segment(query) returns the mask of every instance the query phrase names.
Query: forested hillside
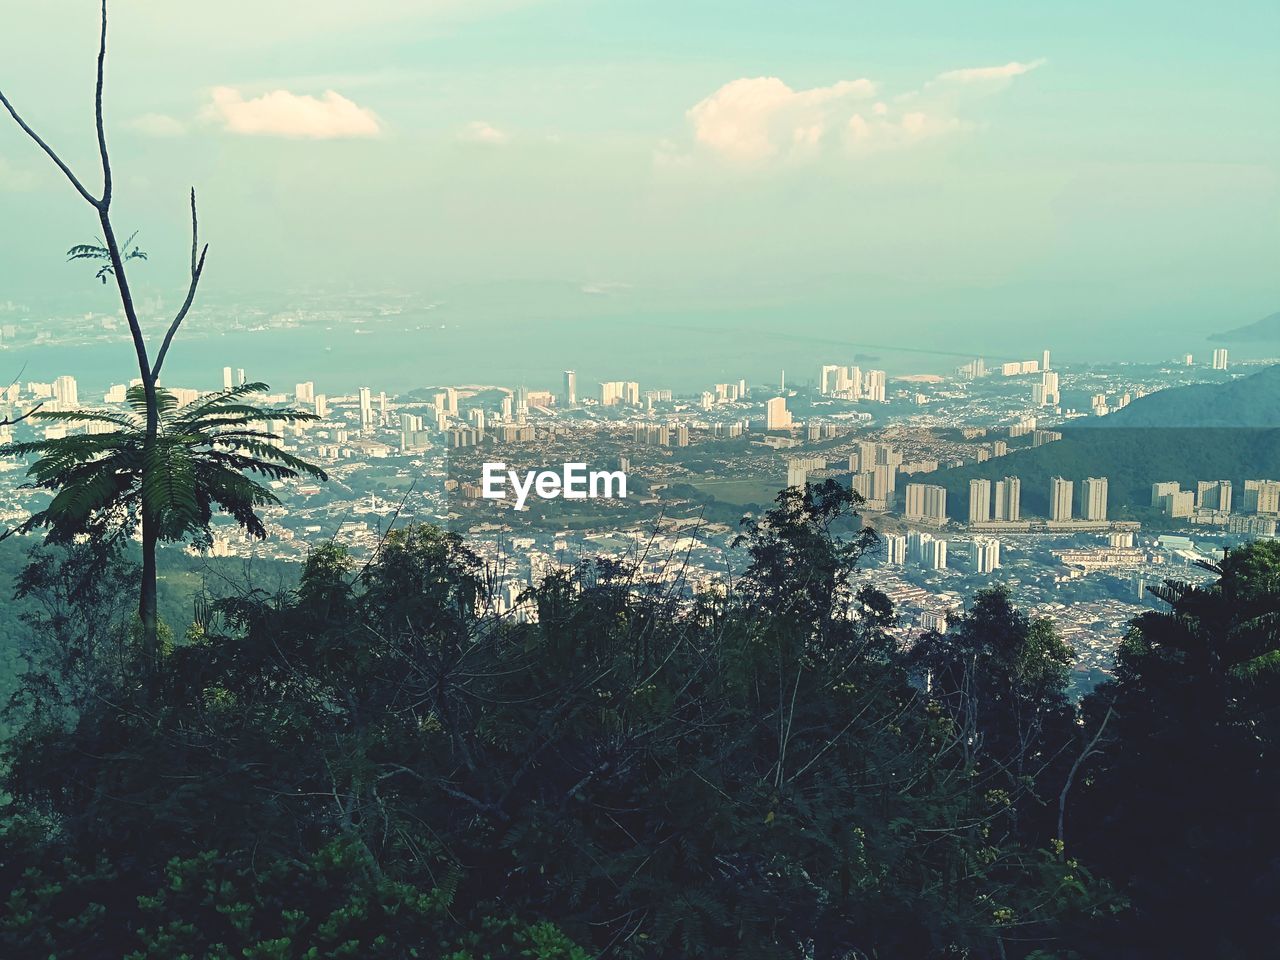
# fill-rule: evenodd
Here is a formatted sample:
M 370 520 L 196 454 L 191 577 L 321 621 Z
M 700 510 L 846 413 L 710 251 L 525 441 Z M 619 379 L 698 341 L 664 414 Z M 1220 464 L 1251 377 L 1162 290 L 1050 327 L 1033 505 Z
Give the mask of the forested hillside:
M 112 601 L 134 577 L 132 566 L 88 543 L 65 558 L 71 580 L 92 575 L 93 587 L 65 598 L 71 617 L 28 638 L 36 669 L 19 692 L 23 721 L 4 747 L 5 808 L 0 836 L 0 955 L 7 957 L 251 958 L 743 958 L 749 960 L 1156 958 L 1264 956 L 1280 925 L 1280 875 L 1274 801 L 1278 795 L 1280 546 L 1261 544 L 1228 555 L 1212 588 L 1168 588 L 1169 612 L 1143 615 L 1123 647 L 1119 675 L 1077 707 L 1066 695 L 1070 651 L 1049 621 L 1026 618 L 999 589 L 978 594 L 948 629 L 902 651 L 889 638 L 893 607 L 873 586 L 851 593 L 850 577 L 869 541 L 851 522 L 852 495 L 832 482 L 782 495 L 772 511 L 742 529 L 752 565 L 732 591 L 687 599 L 640 586 L 630 568 L 600 561 L 547 579 L 525 598 L 537 620 L 490 615 L 477 560 L 458 537 L 422 526 L 393 533 L 376 562 L 360 568 L 333 546 L 316 550 L 293 591 L 234 595 L 203 611 L 185 643 L 165 645 L 157 663 Z M 57 595 L 66 578 L 47 570 L 32 587 Z

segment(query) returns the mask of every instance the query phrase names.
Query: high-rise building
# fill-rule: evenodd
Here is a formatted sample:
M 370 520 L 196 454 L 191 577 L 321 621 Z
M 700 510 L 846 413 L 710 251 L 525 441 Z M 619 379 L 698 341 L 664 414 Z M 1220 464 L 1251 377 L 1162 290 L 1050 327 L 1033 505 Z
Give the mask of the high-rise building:
M 1262 515 L 1275 515 L 1280 513 L 1280 482 L 1269 480 L 1245 480 L 1244 485 L 1244 501 L 1243 508 L 1245 512 Z
M 577 402 L 576 385 L 576 371 L 572 370 L 565 370 L 563 374 L 563 384 L 564 402 L 565 406 L 570 407 L 576 406 Z
M 1151 491 L 1151 507 L 1157 507 L 1161 506 L 1163 498 L 1179 491 L 1180 487 L 1179 483 L 1175 481 L 1165 481 L 1152 484 Z
M 899 534 L 890 534 L 885 537 L 887 556 L 887 563 L 900 566 L 905 564 L 907 557 L 907 537 Z
M 807 483 L 808 471 L 801 460 L 792 459 L 788 461 L 787 472 L 787 479 L 786 483 L 787 487 L 803 489 Z
M 987 574 L 992 572 L 1000 566 L 1000 542 L 995 538 L 975 538 L 971 543 L 971 559 L 975 572 L 979 574 Z
M 792 415 L 787 409 L 785 397 L 780 396 L 770 399 L 766 405 L 766 430 L 773 431 L 790 430 L 792 426 Z
M 910 483 L 906 485 L 904 515 L 907 519 L 937 524 L 944 524 L 947 518 L 946 503 L 946 488 L 938 485 Z
M 896 490 L 896 482 L 897 466 L 890 464 L 878 464 L 872 468 L 870 472 L 872 480 L 872 500 L 888 502 Z
M 1047 371 L 1042 374 L 1041 383 L 1033 387 L 1033 402 L 1041 406 L 1060 406 L 1059 374 L 1055 371 Z
M 1108 485 L 1107 477 L 1100 478 L 1087 478 L 1083 483 L 1081 495 L 1081 513 L 1083 519 L 1093 521 L 1104 521 L 1107 517 Z
M 1225 371 L 1228 367 L 1228 350 L 1225 348 L 1219 348 L 1214 350 L 1212 360 L 1212 368 L 1215 370 L 1221 370 Z
M 237 368 L 237 384 L 242 387 L 247 382 L 246 373 L 244 368 Z
M 1195 501 L 1195 494 L 1192 490 L 1183 491 L 1176 489 L 1160 497 L 1158 506 L 1163 514 L 1172 518 L 1190 517 L 1194 511 Z
M 926 569 L 935 570 L 946 569 L 947 565 L 948 543 L 945 539 L 932 537 L 926 534 L 922 546 L 922 564 Z
M 223 390 L 231 390 L 233 387 L 233 372 L 231 367 L 228 366 L 223 368 L 222 375 Z
M 1055 477 L 1051 479 L 1050 500 L 1050 519 L 1056 521 L 1067 521 L 1073 519 L 1073 505 L 1074 485 L 1072 481 L 1059 477 Z
M 371 389 L 368 387 L 361 387 L 358 394 L 359 400 L 360 430 L 367 431 L 373 428 L 374 419 Z
M 74 377 L 64 375 L 55 379 L 53 386 L 53 395 L 55 400 L 65 409 L 75 408 L 78 404 L 78 386 Z
M 865 398 L 874 402 L 886 402 L 886 373 L 882 370 L 869 370 L 866 375 L 866 385 Z
M 1196 500 L 1198 509 L 1227 513 L 1231 511 L 1232 503 L 1232 484 L 1230 480 L 1212 480 L 1197 482 Z
M 316 394 L 314 398 L 314 411 L 316 416 L 322 419 L 327 418 L 329 411 L 329 407 L 326 394 Z
M 1020 477 L 1007 477 L 995 484 L 994 519 L 998 521 L 1015 522 L 1020 521 Z
M 1050 368 L 1050 351 L 1047 349 L 1043 351 L 1041 369 L 1047 372 Z
M 309 381 L 296 384 L 295 389 L 295 402 L 299 405 L 309 405 L 315 403 L 315 395 L 314 382 Z
M 611 406 L 620 404 L 639 405 L 640 399 L 639 382 L 613 381 L 599 383 L 600 391 L 600 405 L 605 406 Z
M 968 519 L 969 523 L 988 523 L 991 518 L 991 483 L 989 479 L 970 479 L 969 488 L 969 506 Z

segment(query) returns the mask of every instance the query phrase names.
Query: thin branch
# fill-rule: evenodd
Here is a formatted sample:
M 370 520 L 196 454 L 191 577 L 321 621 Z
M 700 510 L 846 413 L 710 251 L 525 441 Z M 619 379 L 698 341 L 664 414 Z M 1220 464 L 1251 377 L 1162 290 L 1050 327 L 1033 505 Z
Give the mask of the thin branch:
M 104 99 L 105 69 L 107 34 L 107 0 L 101 0 L 101 20 L 100 43 L 98 56 L 95 95 L 95 115 L 97 135 L 103 172 L 103 194 L 99 206 L 104 212 L 109 206 L 112 194 L 112 176 L 106 140 L 103 103 Z
M 44 139 L 32 128 L 25 121 L 2 91 L 0 89 L 0 101 L 20 128 L 30 139 L 34 141 L 62 172 L 81 196 L 90 204 L 96 208 L 101 208 L 102 202 L 88 191 L 70 168 Z
M 9 426 L 14 425 L 26 420 L 38 411 L 43 405 L 44 401 L 41 401 L 26 412 L 15 418 L 6 417 L 0 420 L 0 426 Z
M 1114 712 L 1114 707 L 1109 705 L 1098 729 L 1085 748 L 1072 764 L 1063 788 L 1059 796 L 1057 831 L 1057 839 L 1059 843 L 1064 843 L 1064 833 L 1065 811 L 1068 796 L 1079 768 L 1090 756 L 1097 752 L 1096 748 Z
M 197 208 L 195 189 L 191 188 L 190 201 L 192 232 L 191 257 L 191 276 L 186 298 L 167 331 L 151 371 L 152 380 L 158 382 L 162 366 L 173 339 L 193 304 L 203 271 L 208 249 L 207 242 L 197 255 L 199 244 Z

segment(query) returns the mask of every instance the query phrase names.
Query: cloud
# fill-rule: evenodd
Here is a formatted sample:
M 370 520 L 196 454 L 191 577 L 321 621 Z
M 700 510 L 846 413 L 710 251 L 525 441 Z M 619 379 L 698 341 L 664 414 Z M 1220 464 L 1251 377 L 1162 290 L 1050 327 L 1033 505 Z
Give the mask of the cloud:
M 137 117 L 128 122 L 128 126 L 135 131 L 149 137 L 166 138 L 182 136 L 187 132 L 187 125 L 182 121 L 165 114 L 148 113 Z
M 469 123 L 457 134 L 457 139 L 463 142 L 496 145 L 502 145 L 508 142 L 509 138 L 507 133 L 486 122 L 477 120 Z
M 212 102 L 206 113 L 234 134 L 310 139 L 370 138 L 381 135 L 383 125 L 374 113 L 331 90 L 325 92 L 322 97 L 295 94 L 286 90 L 276 90 L 248 100 L 232 87 L 216 87 L 212 92 Z
M 962 85 L 1004 81 L 1035 69 L 1045 61 L 1038 60 L 1028 63 L 1014 62 L 1001 66 L 948 71 L 913 91 L 878 99 L 879 84 L 867 78 L 840 81 L 830 85 L 794 90 L 778 77 L 740 78 L 725 84 L 685 112 L 693 144 L 684 148 L 665 139 L 656 150 L 655 161 L 666 167 L 687 165 L 699 156 L 710 156 L 739 166 L 756 167 L 778 162 L 800 162 L 826 156 L 841 156 L 909 146 L 973 127 L 956 113 L 963 100 Z M 937 83 L 956 85 L 946 93 Z
M 731 81 L 689 109 L 687 114 L 696 144 L 727 157 L 740 160 L 757 161 L 787 153 L 809 151 L 816 148 L 833 126 L 833 119 L 842 113 L 847 117 L 850 104 L 873 96 L 876 88 L 872 81 L 865 79 L 841 81 L 829 86 L 796 91 L 777 77 L 756 77 Z
M 1043 65 L 1046 61 L 1042 58 L 1029 62 L 1012 61 L 1000 66 L 969 68 L 947 71 L 938 75 L 937 80 L 944 82 L 967 83 L 983 82 L 1007 80 L 1027 73 Z

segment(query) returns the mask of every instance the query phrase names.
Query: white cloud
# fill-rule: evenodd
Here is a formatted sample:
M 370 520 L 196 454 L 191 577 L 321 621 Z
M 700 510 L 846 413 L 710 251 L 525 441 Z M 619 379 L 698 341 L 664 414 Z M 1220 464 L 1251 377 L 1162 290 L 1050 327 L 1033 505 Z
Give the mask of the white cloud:
M 128 127 L 146 136 L 161 138 L 177 137 L 184 135 L 187 131 L 186 123 L 171 116 L 163 114 L 149 113 L 137 117 L 129 121 Z
M 1006 64 L 997 66 L 957 69 L 939 74 L 937 80 L 947 82 L 968 83 L 1007 80 L 1027 73 L 1043 65 L 1046 61 L 1042 58 L 1028 62 L 1012 61 Z
M 696 142 L 703 147 L 736 160 L 757 161 L 796 151 L 805 152 L 816 149 L 833 126 L 833 120 L 841 114 L 848 117 L 850 105 L 874 95 L 876 85 L 868 79 L 841 81 L 829 86 L 796 91 L 777 77 L 740 78 L 726 84 L 686 112 Z
M 382 124 L 374 113 L 331 90 L 325 92 L 322 97 L 295 94 L 286 90 L 276 90 L 252 99 L 245 99 L 242 94 L 230 87 L 217 87 L 212 92 L 212 103 L 206 112 L 229 132 L 238 134 L 310 139 L 376 138 L 382 131 Z
M 508 134 L 487 122 L 478 120 L 468 123 L 458 134 L 458 139 L 463 142 L 496 145 L 502 145 L 508 142 L 509 138 Z
M 685 165 L 699 155 L 712 156 L 741 166 L 756 167 L 772 162 L 798 162 L 824 156 L 857 154 L 912 145 L 973 127 L 955 114 L 963 98 L 958 87 L 948 94 L 935 85 L 941 82 L 960 85 L 1007 80 L 1041 66 L 1043 59 L 1028 63 L 1014 62 L 1001 66 L 948 71 L 918 90 L 875 100 L 879 85 L 869 79 L 845 80 L 826 86 L 794 90 L 778 77 L 741 78 L 727 83 L 686 111 L 692 137 L 692 150 L 663 140 L 656 153 L 656 161 L 663 166 Z

